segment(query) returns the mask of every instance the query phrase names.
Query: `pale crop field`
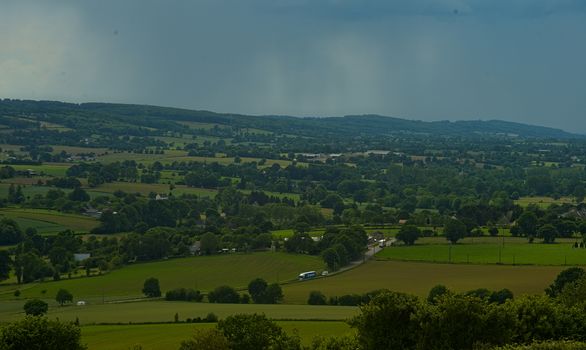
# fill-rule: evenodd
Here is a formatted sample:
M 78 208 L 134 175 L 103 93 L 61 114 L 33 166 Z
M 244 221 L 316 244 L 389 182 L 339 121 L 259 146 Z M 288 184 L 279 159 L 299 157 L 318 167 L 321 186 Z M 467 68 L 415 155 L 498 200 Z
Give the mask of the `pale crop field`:
M 328 277 L 284 285 L 283 290 L 286 303 L 306 304 L 310 291 L 320 291 L 327 296 L 337 296 L 354 293 L 363 293 L 379 289 L 385 289 L 412 294 L 422 297 L 426 297 L 430 289 L 437 284 L 442 284 L 455 291 L 461 292 L 479 288 L 487 288 L 491 290 L 510 289 L 515 295 L 528 294 L 541 294 L 545 289 L 565 267 L 557 266 L 519 266 L 448 264 L 416 262 L 382 261 L 373 260 L 348 271 Z

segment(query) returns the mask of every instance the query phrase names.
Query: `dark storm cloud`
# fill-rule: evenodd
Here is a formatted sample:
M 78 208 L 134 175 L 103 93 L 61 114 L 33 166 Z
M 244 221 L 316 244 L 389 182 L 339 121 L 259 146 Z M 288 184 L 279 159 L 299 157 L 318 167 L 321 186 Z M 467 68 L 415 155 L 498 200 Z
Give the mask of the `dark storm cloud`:
M 3 2 L 0 6 L 0 96 L 8 97 L 81 101 L 108 101 L 157 104 L 243 113 L 323 116 L 372 113 L 427 120 L 448 119 L 503 119 L 559 127 L 573 131 L 586 131 L 586 2 L 557 0 L 443 0 L 439 1 L 327 0 L 296 0 L 112 1 Z

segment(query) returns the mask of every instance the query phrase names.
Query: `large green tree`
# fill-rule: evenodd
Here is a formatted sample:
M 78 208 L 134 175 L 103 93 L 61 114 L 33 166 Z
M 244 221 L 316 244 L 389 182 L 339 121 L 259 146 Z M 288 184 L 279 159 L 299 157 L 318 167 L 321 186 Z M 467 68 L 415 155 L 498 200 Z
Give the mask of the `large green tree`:
M 565 304 L 570 307 L 576 306 L 584 308 L 586 305 L 586 276 L 583 276 L 578 279 L 572 282 L 566 284 L 559 295 L 558 294 L 558 299 Z
M 48 309 L 48 304 L 45 302 L 39 299 L 31 299 L 26 302 L 23 307 L 24 310 L 26 315 L 39 316 L 44 315 L 47 313 Z
M 248 291 L 253 301 L 253 302 L 258 304 L 263 303 L 268 284 L 264 279 L 260 278 L 257 278 L 253 280 L 248 284 Z
M 467 229 L 465 224 L 459 220 L 455 219 L 449 219 L 444 226 L 444 232 L 446 239 L 450 241 L 451 243 L 455 244 L 461 239 L 465 237 L 467 233 Z
M 414 316 L 421 310 L 422 304 L 416 297 L 400 293 L 390 292 L 383 292 L 374 297 L 367 305 L 362 306 L 360 315 L 351 320 L 351 325 L 357 330 L 358 338 L 363 347 L 368 350 L 381 349 L 413 349 L 417 341 L 417 330 L 418 326 L 416 321 L 414 321 Z
M 68 291 L 64 289 L 59 289 L 56 295 L 55 301 L 56 300 L 62 307 L 65 303 L 71 303 L 73 300 L 73 295 Z
M 336 271 L 341 265 L 341 260 L 337 250 L 331 247 L 324 250 L 321 255 L 328 268 L 332 271 Z
M 179 350 L 230 350 L 230 346 L 228 341 L 221 331 L 217 329 L 196 329 L 194 334 L 191 339 L 182 342 Z
M 319 291 L 311 291 L 308 298 L 307 304 L 310 305 L 325 305 L 327 304 L 327 300 L 325 295 Z
M 282 301 L 284 296 L 280 285 L 276 283 L 273 283 L 268 285 L 264 293 L 264 297 L 263 299 L 264 303 L 269 304 L 274 304 L 278 303 Z
M 233 288 L 229 286 L 220 286 L 211 291 L 208 294 L 208 301 L 211 303 L 240 303 L 240 296 L 237 291 Z
M 159 282 L 160 281 L 156 278 L 152 277 L 147 279 L 144 282 L 142 291 L 144 295 L 150 298 L 159 297 L 161 296 L 161 292 Z
M 44 317 L 26 316 L 25 318 L 8 324 L 2 327 L 0 331 L 0 349 L 47 350 L 83 350 L 87 347 L 82 344 L 80 328 L 71 323 L 67 323 L 50 320 Z
M 0 221 L 0 245 L 9 245 L 16 244 L 22 241 L 23 237 L 22 232 L 18 225 L 14 220 L 6 218 L 2 218 Z
M 301 349 L 299 337 L 290 337 L 274 322 L 266 318 L 266 315 L 250 314 L 237 314 L 229 316 L 218 323 L 218 328 L 228 340 L 231 349 L 248 350 L 290 349 L 291 350 Z
M 11 266 L 12 264 L 12 260 L 9 255 L 7 251 L 3 250 L 0 250 L 0 281 L 2 281 L 8 279 L 10 275 Z
M 200 250 L 202 253 L 207 255 L 214 254 L 218 251 L 219 245 L 219 240 L 217 236 L 213 233 L 211 232 L 205 232 L 200 238 Z
M 574 282 L 586 276 L 586 272 L 583 268 L 577 267 L 573 267 L 564 270 L 558 274 L 556 278 L 552 284 L 545 290 L 546 294 L 552 297 L 557 297 L 561 293 L 565 286 Z
M 435 304 L 437 299 L 443 296 L 451 293 L 449 289 L 446 286 L 439 284 L 431 288 L 433 289 L 428 293 L 427 302 L 431 304 Z
M 558 235 L 558 231 L 557 231 L 556 227 L 550 224 L 547 224 L 540 227 L 537 232 L 537 237 L 542 238 L 544 243 L 553 243 Z
M 18 246 L 14 261 L 14 267 L 15 273 L 18 283 L 29 283 L 42 278 L 53 276 L 54 272 L 53 268 L 41 257 L 32 251 L 28 252 L 25 252 L 25 246 Z
M 49 252 L 48 257 L 54 267 L 60 271 L 57 272 L 67 273 L 73 268 L 74 264 L 74 257 L 73 253 L 69 251 L 65 248 L 60 246 L 54 246 Z
M 421 233 L 421 232 L 417 226 L 413 225 L 403 225 L 397 235 L 397 239 L 402 241 L 407 245 L 413 245 L 418 238 L 420 237 Z
M 537 234 L 538 219 L 534 212 L 530 211 L 525 211 L 517 220 L 517 224 L 519 228 L 521 235 L 529 237 L 534 236 Z

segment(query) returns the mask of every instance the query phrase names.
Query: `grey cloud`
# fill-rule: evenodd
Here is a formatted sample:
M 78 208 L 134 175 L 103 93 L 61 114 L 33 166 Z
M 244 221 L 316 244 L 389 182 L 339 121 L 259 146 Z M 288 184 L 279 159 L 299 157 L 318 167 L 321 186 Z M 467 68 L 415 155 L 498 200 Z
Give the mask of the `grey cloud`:
M 451 16 L 455 14 L 460 15 L 484 16 L 488 15 L 522 17 L 538 17 L 550 15 L 557 13 L 576 12 L 586 12 L 586 3 L 579 0 L 484 0 L 421 0 L 417 1 L 407 0 L 364 0 L 360 1 L 350 0 L 279 0 L 275 1 L 261 1 L 264 7 L 277 12 L 299 11 L 307 15 L 314 15 L 342 19 L 356 19 L 392 16 Z
M 583 2 L 566 0 L 494 0 L 385 1 L 379 0 L 265 0 L 135 1 L 102 1 L 12 2 L 0 10 L 0 97 L 47 98 L 78 101 L 106 101 L 157 104 L 243 113 L 324 116 L 363 113 L 374 113 L 428 120 L 494 118 L 561 127 L 569 130 L 586 132 L 586 29 L 586 12 Z

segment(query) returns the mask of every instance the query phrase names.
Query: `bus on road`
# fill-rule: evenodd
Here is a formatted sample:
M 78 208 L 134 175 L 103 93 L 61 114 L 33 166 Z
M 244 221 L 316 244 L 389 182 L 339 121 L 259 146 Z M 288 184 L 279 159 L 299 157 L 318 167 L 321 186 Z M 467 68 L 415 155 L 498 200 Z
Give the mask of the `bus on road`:
M 299 274 L 299 280 L 305 280 L 315 278 L 317 275 L 316 271 L 307 271 L 309 272 L 304 272 Z

